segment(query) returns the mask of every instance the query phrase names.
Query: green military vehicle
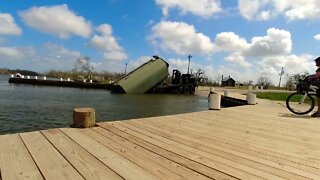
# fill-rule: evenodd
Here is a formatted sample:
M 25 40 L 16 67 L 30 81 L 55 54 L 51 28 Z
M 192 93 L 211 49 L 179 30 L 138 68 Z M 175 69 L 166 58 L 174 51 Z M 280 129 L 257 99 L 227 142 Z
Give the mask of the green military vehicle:
M 177 70 L 173 70 L 172 81 L 170 84 L 166 83 L 163 83 L 167 78 L 169 74 L 168 71 L 169 64 L 161 58 L 157 56 L 153 56 L 153 59 L 150 60 L 124 76 L 114 83 L 112 89 L 111 87 L 111 92 L 114 93 L 140 94 L 147 93 L 175 93 L 194 94 L 196 86 L 195 78 L 190 74 L 182 74 Z

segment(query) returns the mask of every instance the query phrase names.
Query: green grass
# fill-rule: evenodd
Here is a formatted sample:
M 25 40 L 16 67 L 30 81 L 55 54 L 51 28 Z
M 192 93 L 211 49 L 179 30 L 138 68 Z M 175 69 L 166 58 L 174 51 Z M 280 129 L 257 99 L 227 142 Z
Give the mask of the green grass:
M 277 101 L 286 101 L 286 100 L 291 93 L 287 92 L 289 93 L 267 92 L 256 92 L 257 98 L 266 99 Z M 300 96 L 296 96 L 292 99 L 290 100 L 296 102 L 300 101 L 300 100 L 302 96 L 302 95 Z M 315 100 L 315 104 L 317 104 L 317 99 L 314 95 L 313 98 Z M 308 101 L 305 102 L 308 103 Z M 308 100 L 307 98 L 306 100 Z
M 266 99 L 278 101 L 286 101 L 287 97 L 292 93 L 287 92 L 289 93 L 285 93 L 271 92 L 258 92 L 254 93 L 257 95 L 257 98 Z

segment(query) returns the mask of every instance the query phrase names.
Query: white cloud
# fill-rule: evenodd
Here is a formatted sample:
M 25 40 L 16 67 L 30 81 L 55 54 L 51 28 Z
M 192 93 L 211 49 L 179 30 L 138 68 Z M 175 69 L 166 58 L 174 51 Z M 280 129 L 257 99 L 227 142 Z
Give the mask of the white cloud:
M 18 25 L 16 24 L 14 19 L 11 14 L 4 13 L 0 13 L 0 35 L 21 35 L 22 31 Z
M 97 30 L 99 32 L 103 35 L 102 36 L 94 35 L 90 42 L 90 45 L 95 48 L 106 51 L 122 51 L 122 49 L 118 44 L 116 38 L 112 36 L 112 28 L 111 26 L 107 24 L 103 24 L 98 27 Z
M 33 64 L 33 68 L 36 67 L 41 67 L 41 69 L 46 71 L 51 70 L 69 70 L 73 69 L 77 58 L 81 57 L 81 53 L 77 51 L 71 50 L 61 45 L 53 43 L 45 43 L 41 48 L 37 49 L 36 56 L 33 56 L 26 60 Z
M 320 19 L 320 1 L 316 0 L 300 1 L 302 0 L 238 0 L 238 7 L 241 15 L 245 18 L 249 20 L 267 20 L 278 15 L 282 15 L 289 20 L 310 19 Z
M 300 1 L 302 0 L 281 0 L 279 1 L 273 0 L 274 5 L 277 11 L 284 14 L 289 20 L 304 19 L 319 19 L 320 17 L 320 1 L 316 0 Z
M 127 59 L 127 57 L 126 53 L 119 51 L 108 51 L 103 53 L 103 57 L 108 61 L 122 61 L 126 59 Z
M 144 63 L 150 60 L 153 57 L 147 56 L 142 56 L 136 59 L 127 61 L 128 62 L 112 61 L 105 61 L 101 63 L 97 64 L 95 64 L 95 70 L 102 71 L 112 72 L 117 73 L 124 73 L 126 69 L 126 71 L 127 73 L 133 70 Z M 126 65 L 125 65 L 127 62 L 127 68 Z
M 37 47 L 22 47 L 24 46 L 16 47 L 0 47 L 0 67 L 16 68 L 21 69 L 25 69 L 37 71 L 42 72 L 47 71 L 52 69 L 55 70 L 70 70 L 74 68 L 75 60 L 81 56 L 80 52 L 75 51 L 65 48 L 64 46 L 52 43 L 45 43 L 41 47 L 35 48 Z
M 272 56 L 287 55 L 291 53 L 292 47 L 291 33 L 289 31 L 273 28 L 267 29 L 267 35 L 261 37 L 257 36 L 252 38 L 250 42 L 248 42 L 243 38 L 232 32 L 224 32 L 216 35 L 216 44 L 219 49 L 230 53 L 230 55 L 224 58 L 226 61 L 240 66 L 246 68 L 252 67 L 252 64 L 248 62 L 248 59 L 262 58 Z
M 290 75 L 307 72 L 313 75 L 316 69 L 313 60 L 314 56 L 308 54 L 300 55 L 300 56 L 292 54 L 292 55 L 271 56 L 267 57 L 262 57 L 253 61 L 250 68 L 239 68 L 238 64 L 229 64 L 219 67 L 215 67 L 214 78 L 218 75 L 230 76 L 237 81 L 243 82 L 247 82 L 251 80 L 255 83 L 257 82 L 258 78 L 264 76 L 269 78 L 274 85 L 278 85 L 279 81 L 279 74 L 283 66 L 285 75 Z M 282 85 L 285 81 L 284 75 L 282 78 Z
M 307 72 L 310 74 L 314 74 L 316 69 L 316 68 L 313 61 L 314 57 L 312 55 L 306 54 L 299 56 L 292 54 L 293 55 L 284 56 L 280 56 L 266 57 L 261 60 L 258 65 L 257 65 L 260 70 L 260 74 L 266 76 L 271 79 L 273 83 L 277 85 L 279 81 L 279 74 L 281 70 L 282 66 L 284 69 L 284 71 L 286 75 L 299 74 Z
M 255 18 L 259 19 L 259 14 L 260 14 L 259 10 L 270 1 L 268 0 L 239 0 L 238 3 L 238 7 L 241 15 L 245 18 L 249 20 L 255 19 Z M 266 18 L 266 15 L 261 15 L 261 16 Z M 262 13 L 265 14 L 266 12 Z
M 314 39 L 318 41 L 320 41 L 320 34 L 318 34 L 314 36 Z
M 76 15 L 73 11 L 70 10 L 66 4 L 62 4 L 64 5 L 59 5 L 47 7 L 47 6 L 38 7 L 34 7 L 30 9 L 20 12 L 19 14 L 27 25 L 40 31 L 44 33 L 51 34 L 63 39 L 68 38 L 72 35 L 77 35 L 83 37 L 88 37 L 91 33 L 91 23 L 87 21 L 81 16 Z
M 81 56 L 81 54 L 77 51 L 73 51 L 66 48 L 64 46 L 52 43 L 45 43 L 43 46 L 43 50 L 45 54 L 47 54 L 48 57 L 55 59 L 62 59 L 66 60 L 70 59 L 71 60 L 75 60 Z
M 225 60 L 231 63 L 231 64 L 235 63 L 236 65 L 240 65 L 241 67 L 248 68 L 252 66 L 251 64 L 246 61 L 244 56 L 241 55 L 241 53 L 234 53 L 229 56 L 225 57 Z
M 213 15 L 222 11 L 220 3 L 220 0 L 182 0 L 184 1 L 176 0 L 156 0 L 157 5 L 161 6 L 162 7 L 162 11 L 164 16 L 168 16 L 169 14 L 169 10 L 177 8 L 180 12 L 182 15 L 189 13 L 206 18 L 210 17 Z
M 267 30 L 267 35 L 262 37 L 256 37 L 252 38 L 251 43 L 248 49 L 243 53 L 249 56 L 262 56 L 277 55 L 288 54 L 291 52 L 292 46 L 291 34 L 289 31 L 273 28 L 271 28 Z
M 106 60 L 111 61 L 122 61 L 128 58 L 127 57 L 127 56 L 123 49 L 118 43 L 116 39 L 112 34 L 112 27 L 108 24 L 103 24 L 96 28 L 96 30 L 102 35 L 94 35 L 92 39 L 90 40 L 89 44 L 93 47 L 103 52 L 103 56 Z
M 243 38 L 232 32 L 225 32 L 221 33 L 216 36 L 216 44 L 219 49 L 222 50 L 233 53 L 233 52 L 237 52 L 243 55 L 248 57 L 261 56 L 268 56 L 288 54 L 291 53 L 292 47 L 291 33 L 285 30 L 273 28 L 268 28 L 266 36 L 261 36 L 253 37 L 249 43 Z
M 308 72 L 309 73 L 314 73 L 315 67 L 313 61 L 314 57 L 308 54 L 300 55 L 291 54 L 292 48 L 291 32 L 281 29 L 269 28 L 266 35 L 253 37 L 250 41 L 247 41 L 243 38 L 232 32 L 224 32 L 217 35 L 216 40 L 216 44 L 219 49 L 231 53 L 224 58 L 226 62 L 230 62 L 225 66 L 218 67 L 216 70 L 218 74 L 231 75 L 231 77 L 242 82 L 252 80 L 256 82 L 259 77 L 264 76 L 269 77 L 275 86 L 279 81 L 279 74 L 283 66 L 284 68 L 285 74 L 293 75 L 292 74 Z
M 307 55 L 296 56 L 298 55 L 279 56 L 269 57 L 263 58 L 263 59 L 260 63 L 261 70 L 265 73 L 271 72 L 272 73 L 279 74 L 278 70 L 284 67 L 285 72 L 290 74 L 307 72 L 312 73 L 314 73 L 314 70 L 315 66 L 313 61 L 311 61 L 315 58 L 311 55 L 305 54 Z
M 15 47 L 0 47 L 0 59 L 1 57 L 2 61 L 7 60 L 18 60 L 23 58 L 24 56 L 23 51 L 21 51 L 21 48 Z
M 181 73 L 187 73 L 188 65 L 188 60 L 175 59 L 171 58 L 166 61 L 169 63 L 169 73 L 171 74 L 174 69 L 178 69 Z M 192 62 L 192 67 L 194 67 L 193 64 Z
M 152 59 L 152 57 L 148 56 L 142 56 L 138 58 L 138 59 L 130 61 L 127 63 L 128 67 L 128 71 L 126 72 L 131 71 L 135 69 L 148 61 Z
M 240 37 L 233 32 L 223 32 L 218 34 L 217 33 L 216 39 L 215 41 L 217 46 L 222 50 L 231 52 L 236 51 L 242 50 L 243 49 L 247 49 L 249 45 L 245 39 Z
M 152 33 L 148 38 L 151 42 L 151 43 L 157 47 L 159 46 L 162 50 L 168 51 L 172 51 L 176 53 L 181 55 L 194 54 L 199 54 L 206 55 L 211 53 L 216 50 L 215 45 L 211 41 L 209 37 L 197 32 L 194 26 L 181 22 L 163 21 L 159 23 L 152 27 Z

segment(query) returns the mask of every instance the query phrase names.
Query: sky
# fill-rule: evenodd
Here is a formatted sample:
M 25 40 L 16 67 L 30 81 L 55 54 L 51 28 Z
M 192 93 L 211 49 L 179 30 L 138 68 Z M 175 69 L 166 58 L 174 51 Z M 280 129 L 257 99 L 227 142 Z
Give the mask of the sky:
M 190 67 L 193 73 L 202 68 L 209 80 L 215 81 L 228 76 L 240 82 L 256 81 L 260 77 L 268 77 L 275 84 L 279 84 L 279 74 L 284 67 L 284 79 L 293 74 L 307 72 L 313 75 L 316 69 L 313 60 L 320 55 L 320 0 L 314 0 L 192 0 L 96 0 L 91 2 L 82 0 L 73 1 L 69 0 L 0 0 L 0 68 L 25 69 L 40 72 L 46 72 L 50 70 L 70 70 L 74 68 L 76 59 L 83 56 L 89 57 L 94 70 L 121 73 L 132 70 L 148 60 L 154 55 L 158 55 L 170 64 L 169 70 L 178 69 L 183 73 L 187 72 L 189 53 L 191 56 Z

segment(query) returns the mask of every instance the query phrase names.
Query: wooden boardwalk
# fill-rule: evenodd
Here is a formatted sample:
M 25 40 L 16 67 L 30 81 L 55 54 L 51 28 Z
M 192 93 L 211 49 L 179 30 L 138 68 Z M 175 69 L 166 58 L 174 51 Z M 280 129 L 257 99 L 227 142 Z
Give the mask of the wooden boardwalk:
M 1 179 L 69 179 L 147 179 L 274 179 L 320 179 L 320 119 L 313 119 L 308 116 L 295 116 L 289 113 L 281 103 L 263 100 L 258 100 L 259 104 L 255 106 L 246 106 L 227 108 L 217 111 L 208 111 L 168 116 L 104 123 L 99 123 L 98 127 L 87 129 L 80 129 L 62 128 L 0 136 L 0 161 Z

